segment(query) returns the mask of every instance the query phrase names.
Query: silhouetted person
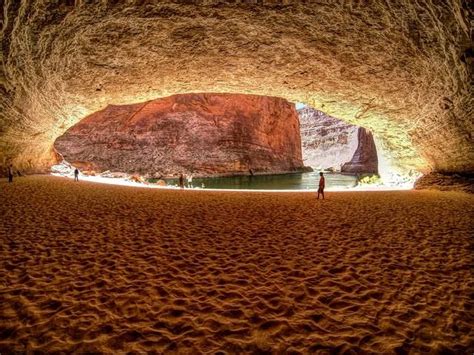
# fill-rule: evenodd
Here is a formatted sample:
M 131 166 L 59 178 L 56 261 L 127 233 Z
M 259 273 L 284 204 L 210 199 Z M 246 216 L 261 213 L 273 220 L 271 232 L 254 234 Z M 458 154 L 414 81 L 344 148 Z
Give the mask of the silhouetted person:
M 79 170 L 76 168 L 75 167 L 74 174 L 74 181 L 80 181 L 78 180 L 79 174 Z
M 317 199 L 319 199 L 320 194 L 322 195 L 322 199 L 324 199 L 324 193 L 325 183 L 325 179 L 322 172 L 319 173 L 320 176 L 318 192 Z
M 184 177 L 182 173 L 181 173 L 179 177 L 179 185 L 181 189 L 184 189 Z
M 12 183 L 13 181 L 13 166 L 11 163 L 8 168 L 8 179 L 9 183 Z

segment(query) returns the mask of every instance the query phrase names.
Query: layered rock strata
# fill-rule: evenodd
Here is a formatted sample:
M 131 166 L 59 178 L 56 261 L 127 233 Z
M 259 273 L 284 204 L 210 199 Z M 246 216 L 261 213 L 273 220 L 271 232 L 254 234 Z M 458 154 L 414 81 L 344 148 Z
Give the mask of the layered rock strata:
M 302 145 L 302 151 L 304 164 L 317 169 L 326 169 L 334 171 L 339 171 L 356 174 L 360 173 L 377 174 L 377 152 L 374 140 L 370 132 L 363 128 L 349 124 L 339 119 L 329 116 L 322 112 L 310 107 L 306 107 L 298 110 L 300 125 Z
M 70 163 L 83 169 L 101 172 L 105 170 L 144 174 L 156 176 L 168 176 L 180 173 L 192 173 L 199 176 L 258 173 L 275 173 L 297 171 L 303 167 L 298 117 L 294 105 L 283 99 L 250 95 L 214 94 L 188 94 L 169 97 L 132 105 L 110 106 L 85 118 L 56 140 L 54 147 Z
M 429 189 L 433 189 L 445 191 L 454 190 L 459 191 L 463 191 L 469 193 L 474 194 L 474 174 L 448 174 L 430 173 L 419 178 L 415 183 L 414 188 L 420 190 Z
M 308 106 L 297 111 L 300 121 L 301 138 L 303 159 L 305 165 L 310 166 L 316 169 L 326 169 L 340 171 L 342 165 L 351 160 L 357 148 L 358 143 L 357 134 L 358 127 L 327 115 L 320 111 Z

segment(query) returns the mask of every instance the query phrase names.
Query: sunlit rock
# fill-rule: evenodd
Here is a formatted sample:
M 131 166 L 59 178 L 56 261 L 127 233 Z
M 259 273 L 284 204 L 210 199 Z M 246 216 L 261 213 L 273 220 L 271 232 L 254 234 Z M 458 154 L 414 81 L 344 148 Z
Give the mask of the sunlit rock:
M 55 148 L 69 163 L 82 169 L 100 172 L 105 170 L 161 176 L 169 176 L 181 173 L 191 173 L 202 176 L 250 173 L 273 173 L 297 171 L 303 168 L 298 117 L 294 105 L 283 99 L 250 95 L 210 94 L 191 94 L 189 95 L 178 95 L 137 104 L 121 106 L 110 106 L 89 116 L 71 128 L 55 141 Z
M 340 171 L 355 174 L 361 173 L 378 174 L 378 164 L 376 147 L 372 134 L 365 129 L 354 125 L 348 124 L 341 120 L 327 115 L 320 111 L 310 107 L 306 107 L 298 110 L 302 142 L 302 149 L 304 164 L 317 169 L 326 169 L 332 171 Z
M 359 127 L 357 132 L 357 137 L 358 145 L 356 150 L 353 156 L 350 161 L 344 164 L 341 168 L 341 172 L 348 173 L 363 173 L 378 174 L 378 160 L 376 146 L 372 134 L 363 127 Z
M 336 171 L 340 171 L 343 164 L 349 162 L 352 158 L 358 146 L 358 127 L 347 123 L 341 120 L 329 116 L 318 110 L 308 107 L 298 110 L 300 125 L 303 159 L 305 165 L 318 169 L 326 169 Z

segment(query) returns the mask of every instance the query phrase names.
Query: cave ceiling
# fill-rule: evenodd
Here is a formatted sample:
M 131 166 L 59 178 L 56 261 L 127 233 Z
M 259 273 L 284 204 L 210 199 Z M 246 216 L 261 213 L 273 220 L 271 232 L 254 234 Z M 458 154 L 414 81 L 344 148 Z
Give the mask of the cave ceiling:
M 202 92 L 228 92 L 275 96 L 306 103 L 331 115 L 372 130 L 399 167 L 421 171 L 458 172 L 474 172 L 472 71 L 473 67 L 472 30 L 473 17 L 469 2 L 451 0 L 293 1 L 245 1 L 241 2 L 207 1 L 101 1 L 4 0 L 2 13 L 0 89 L 0 164 L 10 160 L 20 167 L 34 171 L 45 169 L 54 162 L 53 141 L 82 118 L 111 104 L 129 104 L 179 93 Z

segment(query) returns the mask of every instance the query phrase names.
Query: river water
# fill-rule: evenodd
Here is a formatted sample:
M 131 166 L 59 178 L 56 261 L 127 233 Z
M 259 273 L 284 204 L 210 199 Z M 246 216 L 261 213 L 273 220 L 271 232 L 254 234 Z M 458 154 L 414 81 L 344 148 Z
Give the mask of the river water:
M 298 190 L 317 189 L 319 181 L 319 172 L 312 172 L 310 173 L 298 173 L 271 175 L 243 176 L 202 178 L 193 178 L 192 183 L 192 187 L 203 187 L 207 189 L 242 189 L 277 190 Z M 325 173 L 326 188 L 334 188 L 341 189 L 354 187 L 358 184 L 356 176 L 350 175 L 346 175 L 335 173 Z M 177 179 L 166 179 L 168 185 L 177 185 Z M 184 184 L 188 187 L 186 179 Z

